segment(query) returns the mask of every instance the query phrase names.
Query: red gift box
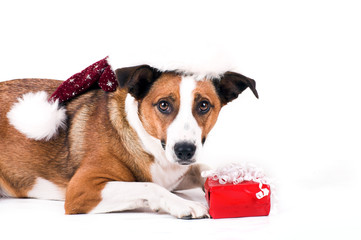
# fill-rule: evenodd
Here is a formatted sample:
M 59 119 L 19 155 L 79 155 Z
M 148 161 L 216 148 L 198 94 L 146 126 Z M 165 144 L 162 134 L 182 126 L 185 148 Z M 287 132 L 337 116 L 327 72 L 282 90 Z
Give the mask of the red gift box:
M 212 218 L 229 218 L 240 217 L 261 216 L 265 216 L 269 215 L 271 205 L 270 202 L 270 186 L 267 184 L 260 185 L 260 183 L 252 181 L 243 181 L 237 184 L 229 183 L 222 184 L 218 181 L 212 180 L 212 178 L 207 178 L 205 185 L 206 198 L 209 206 L 209 213 Z

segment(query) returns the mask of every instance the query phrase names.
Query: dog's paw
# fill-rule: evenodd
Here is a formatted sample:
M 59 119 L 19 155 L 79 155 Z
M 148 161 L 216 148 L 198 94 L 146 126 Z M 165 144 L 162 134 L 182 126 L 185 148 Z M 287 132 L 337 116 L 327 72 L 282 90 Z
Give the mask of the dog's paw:
M 202 204 L 197 202 L 187 200 L 183 199 L 177 199 L 177 201 L 172 201 L 167 203 L 167 210 L 171 215 L 181 219 L 192 219 L 209 218 L 208 208 Z
M 208 208 L 204 205 L 198 202 L 187 200 L 182 198 L 155 184 L 151 184 L 153 185 L 148 185 L 153 187 L 151 196 L 147 200 L 147 206 L 154 211 L 162 210 L 178 218 L 182 219 L 190 219 L 209 218 Z

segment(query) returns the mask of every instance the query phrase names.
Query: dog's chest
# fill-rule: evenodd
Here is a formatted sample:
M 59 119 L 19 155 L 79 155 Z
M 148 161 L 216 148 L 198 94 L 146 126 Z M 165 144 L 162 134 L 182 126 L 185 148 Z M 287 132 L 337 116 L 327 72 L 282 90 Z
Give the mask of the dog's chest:
M 156 183 L 171 191 L 172 190 L 176 188 L 183 179 L 184 175 L 188 172 L 189 166 L 184 166 L 174 163 L 172 163 L 168 162 L 170 163 L 158 164 L 160 163 L 155 163 L 151 166 L 151 170 L 152 182 Z

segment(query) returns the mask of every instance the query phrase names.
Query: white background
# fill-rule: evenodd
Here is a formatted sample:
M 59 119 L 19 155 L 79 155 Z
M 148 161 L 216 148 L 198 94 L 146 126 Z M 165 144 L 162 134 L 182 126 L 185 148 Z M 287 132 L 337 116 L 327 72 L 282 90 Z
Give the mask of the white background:
M 167 215 L 135 212 L 101 215 L 63 216 L 63 203 L 35 200 L 0 200 L 0 235 L 13 239 L 27 236 L 39 239 L 82 238 L 110 238 L 119 239 L 131 235 L 136 239 L 141 237 L 205 239 L 324 239 L 332 237 L 346 239 L 360 239 L 360 166 L 361 156 L 360 152 L 361 122 L 360 112 L 361 68 L 361 8 L 356 1 L 154 1 L 14 1 L 0 2 L 0 81 L 29 77 L 65 79 L 96 61 L 108 55 L 114 68 L 152 62 L 185 61 L 189 63 L 209 65 L 229 63 L 237 71 L 256 80 L 260 99 L 256 99 L 249 90 L 223 109 L 216 125 L 207 141 L 202 161 L 214 167 L 230 162 L 249 162 L 263 168 L 274 181 L 278 198 L 276 210 L 268 217 L 215 220 L 184 221 L 175 219 Z M 191 191 L 185 196 L 204 202 L 201 191 Z

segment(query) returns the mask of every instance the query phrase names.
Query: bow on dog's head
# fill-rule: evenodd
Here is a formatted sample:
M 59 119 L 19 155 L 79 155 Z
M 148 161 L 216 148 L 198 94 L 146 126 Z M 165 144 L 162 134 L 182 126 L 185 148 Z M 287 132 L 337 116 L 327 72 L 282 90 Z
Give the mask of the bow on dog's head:
M 199 151 L 202 148 L 208 134 L 216 122 L 220 109 L 229 102 L 237 98 L 245 89 L 250 88 L 256 97 L 258 98 L 255 81 L 238 73 L 232 72 L 226 72 L 219 77 L 211 80 L 190 74 L 186 74 L 175 71 L 170 71 L 162 72 L 147 65 L 141 65 L 132 67 L 117 69 L 116 72 L 117 79 L 120 87 L 127 89 L 129 95 L 126 104 L 127 113 L 135 111 L 142 125 L 133 126 L 147 150 L 156 155 L 156 151 L 163 148 L 166 157 L 169 161 L 178 163 L 182 165 L 187 165 L 195 162 L 197 158 Z M 153 139 L 157 143 L 153 145 L 149 143 L 149 139 Z M 153 149 L 155 145 L 160 149 Z M 144 132 L 149 135 L 144 137 Z

